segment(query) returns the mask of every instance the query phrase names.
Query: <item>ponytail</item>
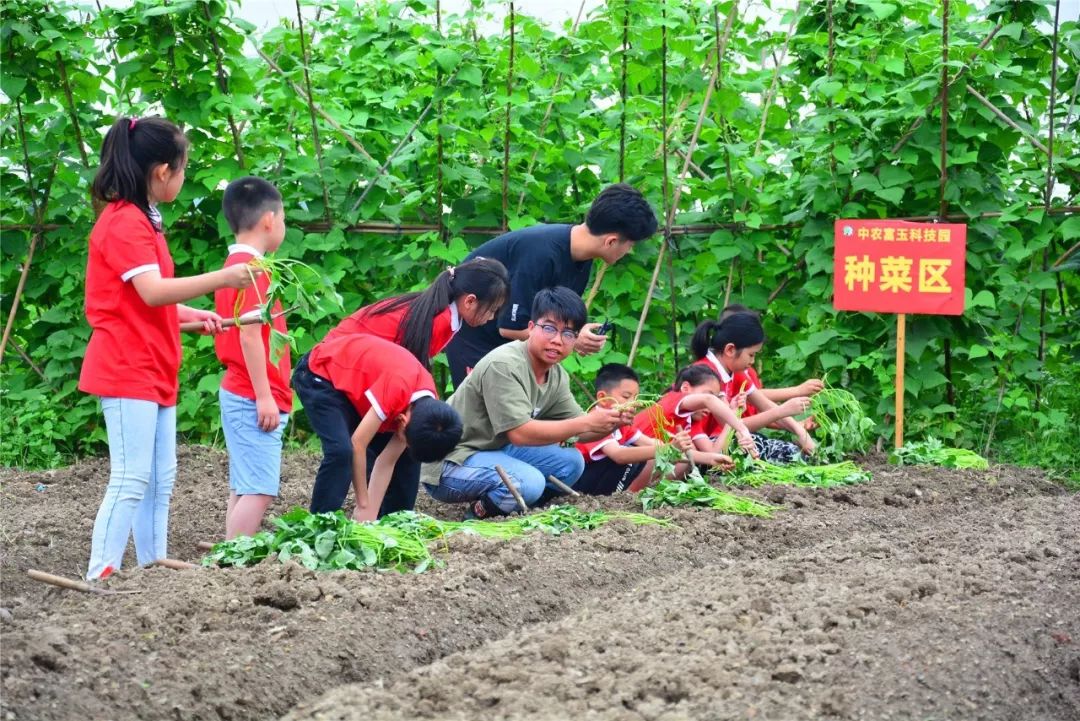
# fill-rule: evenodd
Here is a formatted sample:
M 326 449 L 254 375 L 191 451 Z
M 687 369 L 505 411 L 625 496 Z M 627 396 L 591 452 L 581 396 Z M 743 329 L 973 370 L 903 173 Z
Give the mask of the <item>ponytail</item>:
M 713 368 L 708 365 L 702 364 L 692 364 L 681 369 L 669 391 L 678 391 L 683 383 L 688 383 L 692 387 L 696 387 L 702 385 L 710 380 L 715 380 L 722 383 L 722 380 Z
M 483 312 L 497 312 L 509 297 L 510 285 L 508 272 L 500 261 L 479 257 L 442 272 L 425 291 L 408 293 L 385 300 L 372 307 L 369 312 L 372 316 L 390 313 L 404 306 L 406 310 L 394 340 L 411 352 L 425 368 L 430 370 L 430 344 L 434 319 L 453 302 L 465 295 L 474 294 Z
M 765 334 L 759 317 L 754 312 L 736 312 L 726 316 L 722 321 L 704 321 L 696 328 L 691 341 L 691 351 L 696 359 L 705 358 L 709 350 L 722 351 L 729 344 L 734 344 L 736 351 L 765 342 Z
M 119 200 L 127 201 L 138 207 L 150 218 L 148 188 L 152 170 L 165 163 L 173 172 L 183 166 L 190 143 L 176 125 L 160 117 L 153 116 L 144 118 L 119 117 L 113 124 L 105 136 L 100 155 L 101 163 L 91 186 L 91 196 L 96 203 L 103 204 Z

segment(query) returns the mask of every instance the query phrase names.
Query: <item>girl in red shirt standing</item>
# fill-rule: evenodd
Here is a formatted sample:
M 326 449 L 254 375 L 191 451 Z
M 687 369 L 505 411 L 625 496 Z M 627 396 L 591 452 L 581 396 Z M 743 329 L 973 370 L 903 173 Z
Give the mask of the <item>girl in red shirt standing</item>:
M 224 287 L 242 288 L 252 285 L 249 273 L 242 265 L 187 278 L 176 278 L 156 206 L 176 199 L 183 184 L 189 142 L 175 125 L 161 118 L 119 118 L 107 133 L 101 152 L 101 165 L 92 183 L 92 198 L 103 207 L 90 236 L 87 268 L 85 312 L 92 331 L 82 367 L 78 388 L 101 398 L 110 449 L 110 480 L 95 520 L 87 579 L 104 578 L 119 568 L 130 535 L 134 536 L 138 562 L 143 565 L 166 556 L 169 503 L 176 471 L 175 416 L 180 358 L 179 322 L 202 321 L 208 334 L 221 330 L 221 318 L 216 313 L 190 308 L 179 303 Z
M 510 295 L 509 273 L 500 261 L 486 258 L 477 258 L 446 270 L 424 291 L 408 293 L 379 301 L 356 311 L 328 333 L 322 342 L 328 342 L 344 335 L 357 334 L 373 335 L 402 346 L 411 352 L 426 369 L 430 369 L 430 359 L 443 350 L 464 323 L 472 327 L 481 327 L 495 317 Z

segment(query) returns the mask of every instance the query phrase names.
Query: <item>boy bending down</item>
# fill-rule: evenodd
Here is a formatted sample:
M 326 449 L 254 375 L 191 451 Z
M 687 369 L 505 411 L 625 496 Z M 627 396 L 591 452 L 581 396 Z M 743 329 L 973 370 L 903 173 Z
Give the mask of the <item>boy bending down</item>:
M 603 438 L 632 420 L 632 414 L 597 405 L 587 414 L 582 411 L 570 391 L 568 375 L 559 364 L 572 352 L 579 330 L 586 324 L 587 314 L 582 298 L 566 287 L 543 288 L 534 298 L 526 340 L 507 343 L 486 354 L 447 401 L 463 417 L 464 431 L 460 441 L 443 463 L 424 464 L 420 477 L 426 491 L 438 502 L 471 504 L 470 513 L 479 518 L 512 512 L 516 503 L 494 468 L 498 465 L 506 471 L 528 505 L 535 505 L 547 486 L 549 474 L 572 487 L 583 471 L 584 461 L 577 449 L 561 447 L 561 443 L 575 436 L 585 441 Z

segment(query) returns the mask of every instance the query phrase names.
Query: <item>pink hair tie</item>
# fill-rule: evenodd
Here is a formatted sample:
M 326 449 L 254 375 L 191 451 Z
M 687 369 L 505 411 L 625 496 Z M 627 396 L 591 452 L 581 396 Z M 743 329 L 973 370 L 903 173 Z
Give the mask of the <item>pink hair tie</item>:
M 136 126 L 137 120 L 136 118 L 131 118 L 129 122 L 129 132 L 134 130 Z

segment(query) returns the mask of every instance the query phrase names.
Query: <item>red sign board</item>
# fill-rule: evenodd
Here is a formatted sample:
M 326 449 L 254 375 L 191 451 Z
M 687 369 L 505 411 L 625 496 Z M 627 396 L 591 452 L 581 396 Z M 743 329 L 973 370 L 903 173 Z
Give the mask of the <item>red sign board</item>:
M 966 224 L 919 223 L 893 220 L 836 220 L 835 225 L 834 278 L 834 307 L 839 310 L 864 311 L 888 313 L 959 315 L 963 313 L 965 294 Z

